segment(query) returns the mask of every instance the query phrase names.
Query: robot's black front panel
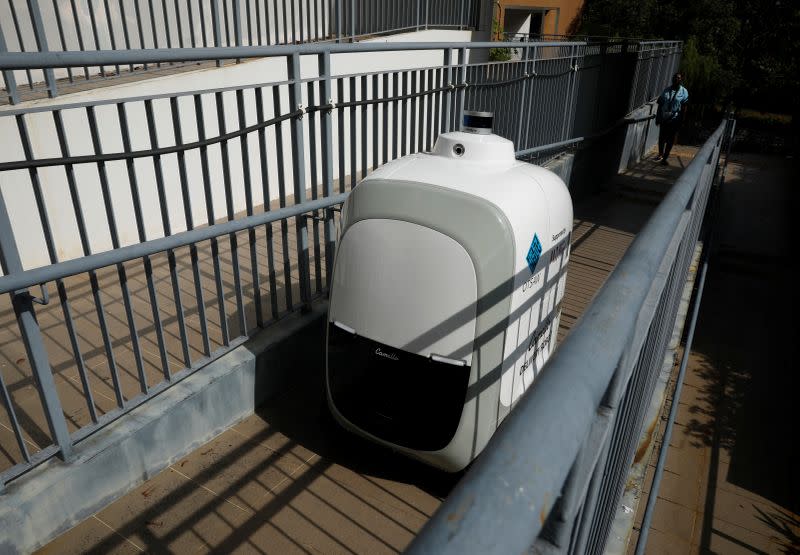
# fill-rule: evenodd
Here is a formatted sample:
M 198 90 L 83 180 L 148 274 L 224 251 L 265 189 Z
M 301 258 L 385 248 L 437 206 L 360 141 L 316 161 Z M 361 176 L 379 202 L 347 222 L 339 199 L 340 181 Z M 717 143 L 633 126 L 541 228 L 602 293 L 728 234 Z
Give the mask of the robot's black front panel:
M 342 416 L 360 429 L 388 442 L 415 450 L 433 451 L 445 448 L 454 435 L 463 410 L 470 371 L 470 367 L 434 361 L 429 358 L 397 349 L 345 331 L 329 323 L 328 336 L 328 383 L 333 404 Z

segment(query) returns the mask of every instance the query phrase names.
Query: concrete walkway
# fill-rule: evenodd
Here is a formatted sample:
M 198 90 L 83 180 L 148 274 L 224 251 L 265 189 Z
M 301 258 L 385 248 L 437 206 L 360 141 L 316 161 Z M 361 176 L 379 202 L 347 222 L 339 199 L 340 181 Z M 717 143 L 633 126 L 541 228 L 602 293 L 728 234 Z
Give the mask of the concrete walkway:
M 344 433 L 332 420 L 324 403 L 322 367 L 298 368 L 298 384 L 290 391 L 90 518 L 45 547 L 42 553 L 167 551 L 171 552 L 388 553 L 403 551 L 461 476 L 444 474 Z M 678 148 L 671 166 L 660 166 L 648 161 L 615 178 L 597 194 L 576 206 L 572 252 L 559 339 L 568 332 L 617 263 L 672 183 L 695 154 L 695 148 Z
M 800 553 L 800 452 L 797 448 L 796 409 L 797 386 L 796 367 L 797 338 L 794 313 L 798 297 L 796 280 L 789 269 L 794 240 L 791 223 L 797 205 L 797 170 L 787 158 L 733 153 L 722 193 L 714 252 L 710 265 L 696 333 L 647 548 L 647 554 L 717 553 L 722 554 Z M 647 496 L 642 497 L 629 553 L 633 552 Z M 658 453 L 654 451 L 645 484 L 648 491 Z M 659 443 L 665 422 L 662 416 Z

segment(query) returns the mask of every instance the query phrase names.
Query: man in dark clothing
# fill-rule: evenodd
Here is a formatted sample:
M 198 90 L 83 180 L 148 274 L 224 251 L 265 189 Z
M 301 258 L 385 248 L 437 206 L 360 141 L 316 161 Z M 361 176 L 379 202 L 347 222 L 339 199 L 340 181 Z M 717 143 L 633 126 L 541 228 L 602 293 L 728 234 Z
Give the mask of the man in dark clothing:
M 659 127 L 658 150 L 656 161 L 660 161 L 662 165 L 667 165 L 667 160 L 685 115 L 688 92 L 682 85 L 682 76 L 679 72 L 672 77 L 672 84 L 663 91 L 658 99 L 658 109 L 656 117 L 656 123 Z

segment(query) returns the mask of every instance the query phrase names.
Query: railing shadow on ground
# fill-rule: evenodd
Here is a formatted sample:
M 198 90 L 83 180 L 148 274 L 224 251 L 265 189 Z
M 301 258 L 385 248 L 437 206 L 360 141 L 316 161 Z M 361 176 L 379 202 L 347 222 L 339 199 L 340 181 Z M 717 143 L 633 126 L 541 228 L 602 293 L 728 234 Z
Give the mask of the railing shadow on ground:
M 761 500 L 742 509 L 772 530 L 785 553 L 797 553 L 800 549 L 797 515 L 800 511 L 800 482 L 797 477 L 797 451 L 792 438 L 796 435 L 794 407 L 796 403 L 795 353 L 796 337 L 794 323 L 783 307 L 796 306 L 797 295 L 795 281 L 789 269 L 788 251 L 790 229 L 777 229 L 780 215 L 770 222 L 743 211 L 758 210 L 758 206 L 744 206 L 730 188 L 742 186 L 729 181 L 721 193 L 731 199 L 718 234 L 742 235 L 730 229 L 753 230 L 761 239 L 748 246 L 722 243 L 710 262 L 709 277 L 693 348 L 695 353 L 694 400 L 689 404 L 685 433 L 692 446 L 709 449 L 710 457 L 702 519 L 700 549 L 710 549 L 712 536 L 722 534 L 712 525 L 720 508 L 717 493 L 720 484 L 728 483 L 763 498 L 774 505 L 770 507 Z M 768 240 L 771 233 L 778 238 L 777 244 Z M 758 184 L 753 175 L 748 186 L 753 187 Z M 769 191 L 760 191 L 758 195 L 770 195 Z

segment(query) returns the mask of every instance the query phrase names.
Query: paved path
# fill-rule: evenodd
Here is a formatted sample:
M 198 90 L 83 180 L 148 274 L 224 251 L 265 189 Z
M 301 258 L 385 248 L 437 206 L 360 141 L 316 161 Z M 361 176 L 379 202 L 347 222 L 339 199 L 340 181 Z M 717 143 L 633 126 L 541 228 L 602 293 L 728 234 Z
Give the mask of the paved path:
M 729 167 L 727 182 L 722 192 L 714 255 L 711 259 L 698 325 L 649 539 L 647 554 L 717 553 L 721 554 L 800 553 L 800 451 L 797 447 L 797 341 L 795 317 L 798 296 L 797 281 L 789 267 L 795 245 L 791 223 L 797 206 L 797 171 L 786 158 L 733 153 Z M 654 451 L 645 484 L 649 490 L 657 455 Z M 640 502 L 636 525 L 638 531 L 647 495 Z M 663 435 L 664 418 L 658 436 Z
M 54 541 L 42 553 L 173 551 L 352 553 L 391 553 L 403 550 L 461 476 L 442 473 L 372 445 L 339 429 L 328 414 L 323 395 L 322 368 L 303 368 L 304 378 L 298 386 Z M 572 327 L 663 196 L 694 154 L 696 149 L 678 147 L 672 166 L 665 167 L 646 161 L 630 171 L 613 179 L 602 191 L 576 207 L 572 251 L 559 338 Z

